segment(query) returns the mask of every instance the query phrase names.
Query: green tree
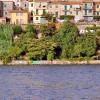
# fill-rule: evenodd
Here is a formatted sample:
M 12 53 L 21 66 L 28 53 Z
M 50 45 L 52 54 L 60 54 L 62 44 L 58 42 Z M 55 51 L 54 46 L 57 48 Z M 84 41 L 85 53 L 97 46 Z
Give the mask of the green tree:
M 81 57 L 82 48 L 82 44 L 75 43 L 77 44 L 74 45 L 73 54 L 72 52 L 73 57 Z
M 46 13 L 43 15 L 46 19 L 47 20 L 50 22 L 54 21 L 53 20 L 53 16 L 55 15 L 48 13 Z
M 26 43 L 27 45 L 27 51 L 28 49 L 27 55 L 29 59 L 40 60 L 44 58 L 47 59 L 47 55 L 49 51 L 54 51 L 55 46 L 56 48 L 56 43 L 53 42 L 51 38 L 43 38 L 39 39 L 34 39 L 33 41 L 33 39 L 28 42 L 27 40 L 28 43 Z
M 41 25 L 40 27 L 40 31 L 42 34 L 42 36 L 46 37 L 47 36 L 51 36 L 55 34 L 56 28 L 55 24 L 54 23 L 50 23 L 47 25 Z
M 10 57 L 6 56 L 8 55 L 7 51 L 9 47 L 10 48 L 12 46 L 13 40 L 13 30 L 11 25 L 0 25 L 0 60 L 3 60 Z M 8 61 L 7 59 L 6 61 Z
M 75 24 L 72 23 L 68 21 L 64 22 L 59 30 L 59 32 L 65 36 L 66 35 L 68 34 L 66 33 L 74 33 L 78 34 L 78 29 Z
M 18 35 L 22 33 L 22 31 L 23 31 L 21 26 L 16 25 L 16 26 L 13 27 L 14 33 L 14 35 Z
M 88 33 L 84 36 L 82 44 L 83 52 L 82 53 L 87 56 L 89 57 L 93 56 L 96 52 L 97 45 L 96 44 L 96 39 L 95 35 L 91 33 Z
M 48 52 L 47 56 L 47 60 L 52 60 L 50 61 L 54 60 L 54 52 L 50 51 L 51 52 Z
M 35 29 L 34 25 L 28 24 L 26 27 L 26 32 L 35 33 Z

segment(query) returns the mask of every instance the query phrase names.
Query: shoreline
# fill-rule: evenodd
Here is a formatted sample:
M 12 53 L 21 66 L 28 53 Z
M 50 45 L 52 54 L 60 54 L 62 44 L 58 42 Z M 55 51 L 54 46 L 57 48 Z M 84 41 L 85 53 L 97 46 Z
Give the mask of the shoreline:
M 91 64 L 89 65 L 96 64 L 100 64 L 100 60 L 96 60 L 82 61 L 31 61 L 19 60 L 15 60 L 7 64 L 3 64 L 2 60 L 1 62 L 0 60 L 0 65 L 73 65 L 74 64 L 78 65 L 82 65 Z

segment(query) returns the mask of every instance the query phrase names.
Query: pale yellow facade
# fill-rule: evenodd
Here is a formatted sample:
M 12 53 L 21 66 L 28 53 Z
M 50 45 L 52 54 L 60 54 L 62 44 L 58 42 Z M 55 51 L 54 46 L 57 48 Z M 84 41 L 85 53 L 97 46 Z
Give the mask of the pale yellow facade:
M 11 24 L 28 24 L 28 13 L 26 12 L 11 12 Z

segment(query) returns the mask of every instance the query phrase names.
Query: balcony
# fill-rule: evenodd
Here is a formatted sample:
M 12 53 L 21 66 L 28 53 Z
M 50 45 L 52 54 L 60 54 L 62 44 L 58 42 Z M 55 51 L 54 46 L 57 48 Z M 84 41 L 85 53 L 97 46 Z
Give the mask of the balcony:
M 88 10 L 89 9 L 93 9 L 93 4 L 88 3 L 90 4 L 85 4 L 83 5 L 83 9 Z

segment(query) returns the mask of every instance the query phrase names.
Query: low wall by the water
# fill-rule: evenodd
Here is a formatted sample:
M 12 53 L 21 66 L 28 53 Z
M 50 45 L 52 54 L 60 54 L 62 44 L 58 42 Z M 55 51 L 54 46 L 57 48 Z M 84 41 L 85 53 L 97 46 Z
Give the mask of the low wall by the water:
M 11 62 L 6 65 L 30 65 L 43 64 L 49 64 L 47 65 L 56 64 L 100 64 L 100 60 L 96 60 L 84 61 L 43 61 L 45 60 L 39 61 L 29 61 L 19 60 L 15 60 Z M 0 65 L 3 65 L 3 63 L 4 62 L 0 61 Z
M 100 64 L 100 60 L 91 60 L 89 61 L 32 61 L 31 64 Z

